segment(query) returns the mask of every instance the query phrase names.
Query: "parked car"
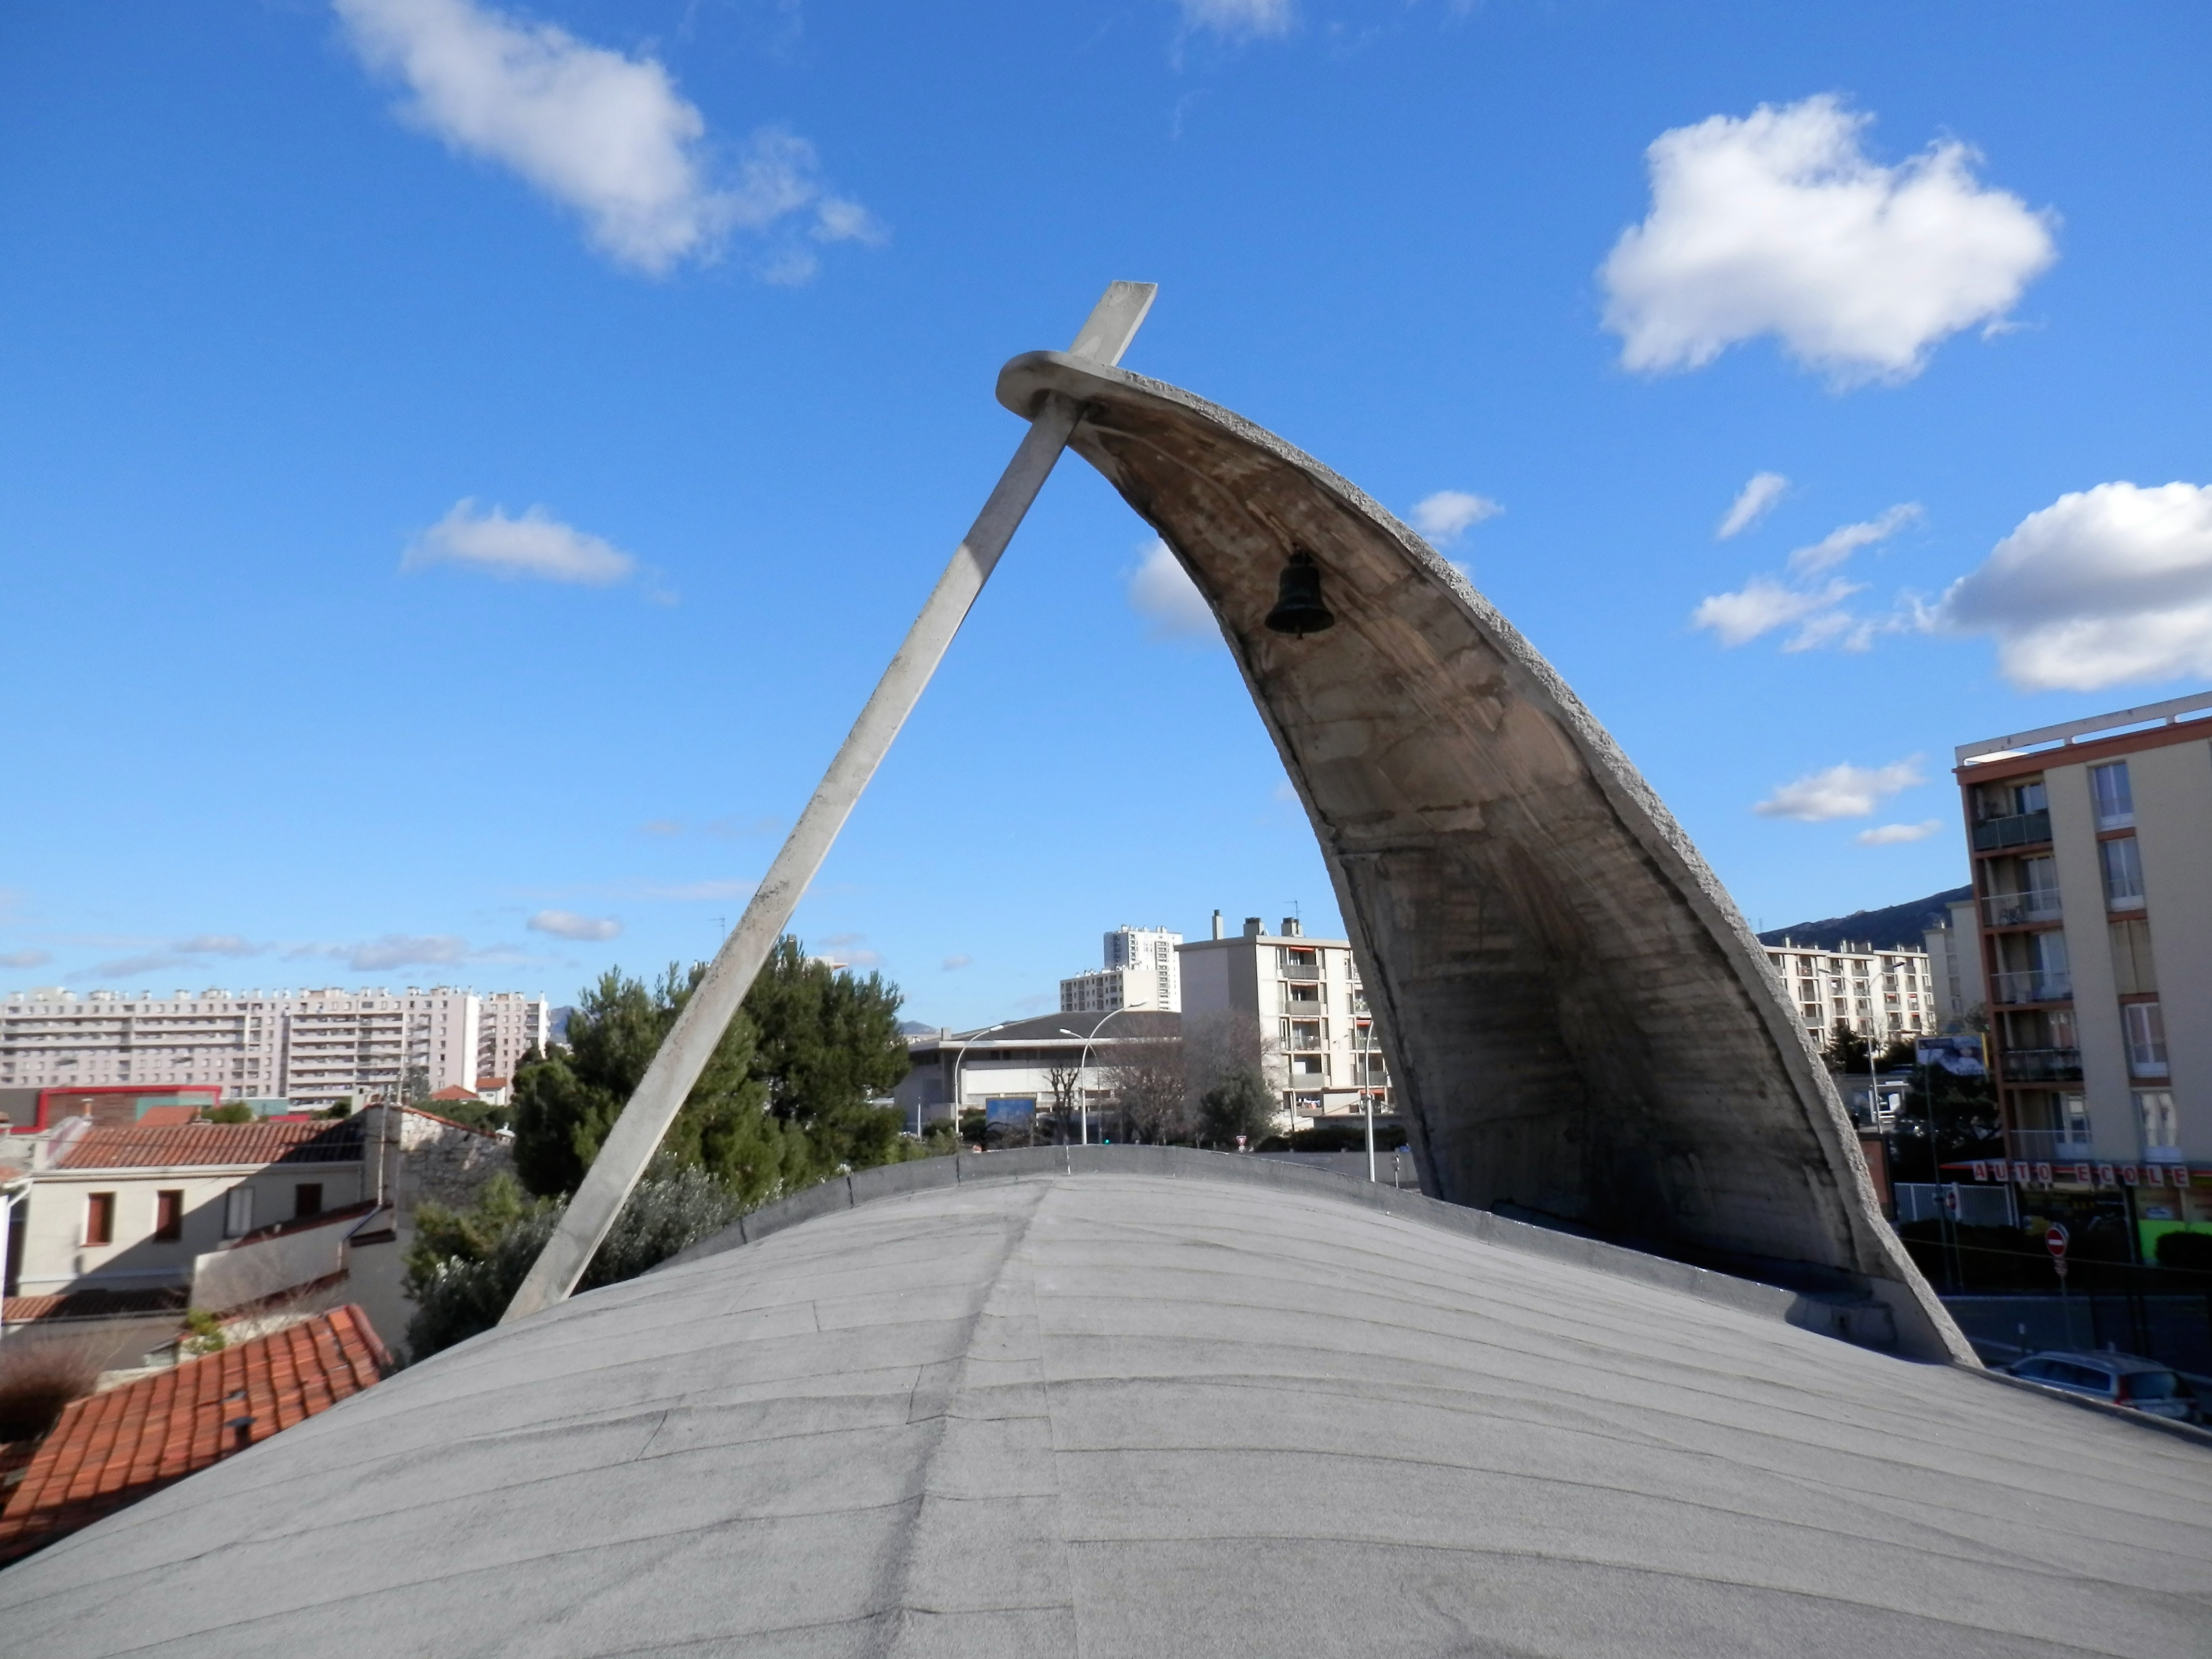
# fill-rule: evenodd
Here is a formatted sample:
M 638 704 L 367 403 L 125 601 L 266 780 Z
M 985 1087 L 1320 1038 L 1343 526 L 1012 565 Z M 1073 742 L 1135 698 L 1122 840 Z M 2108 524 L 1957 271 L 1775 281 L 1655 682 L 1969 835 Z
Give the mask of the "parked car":
M 2192 1393 L 2171 1367 L 2142 1357 L 2112 1352 L 2050 1352 L 2030 1355 L 2005 1368 L 2012 1375 L 2045 1386 L 2142 1411 L 2146 1413 L 2187 1422 L 2199 1420 Z

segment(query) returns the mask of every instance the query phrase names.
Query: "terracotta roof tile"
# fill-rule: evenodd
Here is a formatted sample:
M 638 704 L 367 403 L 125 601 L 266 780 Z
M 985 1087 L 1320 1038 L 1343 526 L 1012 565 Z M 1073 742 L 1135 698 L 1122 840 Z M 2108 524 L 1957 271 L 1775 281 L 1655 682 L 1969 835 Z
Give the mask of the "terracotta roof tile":
M 181 1313 L 188 1304 L 187 1291 L 180 1286 L 124 1291 L 94 1288 L 39 1296 L 8 1297 L 0 1306 L 0 1319 L 9 1324 L 46 1319 L 100 1317 L 173 1311 Z
M 375 1384 L 390 1368 L 390 1358 L 359 1307 L 349 1306 L 70 1405 L 43 1443 L 0 1516 L 0 1562 L 14 1560 Z
M 262 1121 L 233 1124 L 197 1122 L 171 1126 L 94 1127 L 83 1133 L 58 1160 L 58 1168 L 75 1170 L 89 1169 L 356 1162 L 362 1157 L 363 1129 L 357 1119 L 331 1122 Z

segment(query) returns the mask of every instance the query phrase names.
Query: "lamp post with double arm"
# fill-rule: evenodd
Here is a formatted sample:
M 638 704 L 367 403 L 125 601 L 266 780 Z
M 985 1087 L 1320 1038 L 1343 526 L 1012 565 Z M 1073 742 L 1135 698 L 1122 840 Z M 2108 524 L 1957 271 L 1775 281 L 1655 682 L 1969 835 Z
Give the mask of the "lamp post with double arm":
M 1088 1066 L 1091 1049 L 1099 1033 L 1111 1019 L 1131 1010 L 1126 1006 L 1111 1010 L 1095 1024 L 1086 1036 L 1060 1027 L 1060 1035 L 1079 1039 L 1085 1044 L 1079 1058 L 1076 1082 L 1079 1111 L 1079 1144 L 1087 1146 L 1087 1096 L 1083 1085 L 1083 1076 Z
M 968 1049 L 983 1037 L 1018 1022 L 1009 1019 L 981 1030 L 962 1040 L 956 1053 L 951 1071 L 950 1114 L 956 1149 L 959 1144 L 961 1112 L 963 1102 L 961 1092 L 961 1072 Z M 985 1143 L 988 1146 L 988 1122 Z

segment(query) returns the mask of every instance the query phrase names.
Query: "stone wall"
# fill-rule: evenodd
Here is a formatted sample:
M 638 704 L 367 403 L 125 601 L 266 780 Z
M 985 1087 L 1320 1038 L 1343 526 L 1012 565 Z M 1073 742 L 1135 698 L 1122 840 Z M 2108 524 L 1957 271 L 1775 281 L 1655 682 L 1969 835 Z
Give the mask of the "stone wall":
M 449 1208 L 467 1207 L 493 1174 L 515 1169 L 511 1143 L 501 1135 L 471 1128 L 410 1107 L 397 1115 L 397 1179 L 391 1186 L 396 1205 L 403 1215 L 410 1217 L 421 1201 L 430 1200 Z

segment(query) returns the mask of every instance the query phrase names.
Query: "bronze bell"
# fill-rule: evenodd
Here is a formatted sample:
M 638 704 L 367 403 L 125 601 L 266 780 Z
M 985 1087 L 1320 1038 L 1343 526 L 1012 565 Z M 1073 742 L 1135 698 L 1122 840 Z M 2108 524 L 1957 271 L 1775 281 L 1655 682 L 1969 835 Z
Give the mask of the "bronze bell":
M 1310 555 L 1303 550 L 1295 550 L 1279 575 L 1278 603 L 1264 620 L 1269 630 L 1300 637 L 1333 627 L 1335 618 L 1321 598 L 1322 571 Z

